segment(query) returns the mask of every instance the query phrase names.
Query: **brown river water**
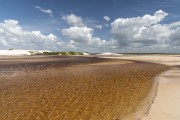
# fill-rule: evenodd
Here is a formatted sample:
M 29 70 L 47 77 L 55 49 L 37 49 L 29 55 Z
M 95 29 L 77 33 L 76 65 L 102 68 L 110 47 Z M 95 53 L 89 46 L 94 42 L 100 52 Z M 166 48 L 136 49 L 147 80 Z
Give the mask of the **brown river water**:
M 0 61 L 0 120 L 72 120 L 121 120 L 126 116 L 140 109 L 139 105 L 146 97 L 152 87 L 154 81 L 153 78 L 163 71 L 167 69 L 167 66 L 151 63 L 126 60 L 118 60 L 89 57 L 63 57 L 54 56 L 50 57 L 27 57 L 1 58 Z

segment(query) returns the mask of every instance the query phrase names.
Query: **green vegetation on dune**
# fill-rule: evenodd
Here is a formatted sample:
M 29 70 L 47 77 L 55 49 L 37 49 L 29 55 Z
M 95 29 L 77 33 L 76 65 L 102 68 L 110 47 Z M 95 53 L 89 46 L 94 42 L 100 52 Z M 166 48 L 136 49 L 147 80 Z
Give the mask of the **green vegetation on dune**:
M 82 52 L 78 52 L 70 51 L 68 52 L 43 52 L 44 55 L 84 55 L 84 53 Z

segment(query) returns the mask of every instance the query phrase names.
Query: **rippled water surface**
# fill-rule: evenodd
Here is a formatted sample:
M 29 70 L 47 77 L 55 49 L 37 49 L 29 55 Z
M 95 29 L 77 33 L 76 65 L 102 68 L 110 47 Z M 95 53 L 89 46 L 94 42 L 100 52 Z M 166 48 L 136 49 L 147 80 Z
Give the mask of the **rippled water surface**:
M 97 58 L 71 57 L 48 57 L 46 58 L 32 59 L 18 58 L 20 59 L 15 58 L 9 62 L 5 59 L 1 60 L 0 67 L 0 119 L 5 120 L 15 120 L 13 119 L 22 120 L 33 120 L 37 119 L 42 120 L 48 119 L 55 120 L 119 120 L 125 116 L 137 110 L 139 104 L 148 93 L 152 85 L 154 76 L 166 69 L 166 66 L 143 62 L 120 60 L 109 60 Z

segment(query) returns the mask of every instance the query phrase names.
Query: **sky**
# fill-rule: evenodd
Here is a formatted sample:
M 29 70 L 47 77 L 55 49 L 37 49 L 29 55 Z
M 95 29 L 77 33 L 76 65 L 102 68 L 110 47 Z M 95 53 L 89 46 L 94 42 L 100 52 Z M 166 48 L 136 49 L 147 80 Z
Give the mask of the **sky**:
M 175 0 L 171 1 L 167 0 L 0 0 L 0 49 L 8 49 L 12 48 L 16 49 L 39 50 L 62 51 L 79 51 L 96 53 L 103 52 L 130 53 L 180 53 L 180 47 L 180 0 Z

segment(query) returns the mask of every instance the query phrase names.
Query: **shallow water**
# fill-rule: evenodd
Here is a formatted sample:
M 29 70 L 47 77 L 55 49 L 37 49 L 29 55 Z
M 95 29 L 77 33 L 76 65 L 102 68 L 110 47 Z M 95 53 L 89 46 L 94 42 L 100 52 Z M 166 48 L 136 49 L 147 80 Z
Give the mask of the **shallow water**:
M 127 115 L 138 110 L 138 106 L 146 96 L 150 90 L 153 82 L 153 77 L 167 68 L 166 66 L 151 63 L 120 60 L 109 60 L 97 58 L 87 58 L 77 57 L 75 58 L 62 58 L 59 60 L 41 63 L 37 62 L 6 65 L 1 65 L 0 82 L 0 119 L 6 120 L 23 119 L 34 119 L 73 120 L 116 120 L 121 119 Z M 102 65 L 103 61 L 105 65 Z

